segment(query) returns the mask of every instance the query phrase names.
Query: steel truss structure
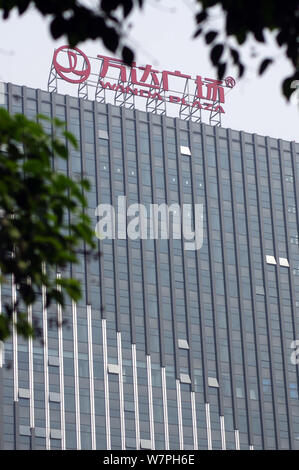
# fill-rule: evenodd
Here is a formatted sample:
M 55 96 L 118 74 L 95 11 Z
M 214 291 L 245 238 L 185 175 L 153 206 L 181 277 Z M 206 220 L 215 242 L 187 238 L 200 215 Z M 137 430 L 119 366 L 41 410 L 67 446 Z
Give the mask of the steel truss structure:
M 211 101 L 209 108 L 206 113 L 201 112 L 206 109 L 202 105 L 205 99 L 199 97 L 198 84 L 194 85 L 195 80 L 190 77 L 177 72 L 182 84 L 181 91 L 175 90 L 170 90 L 165 91 L 163 87 L 163 73 L 155 71 L 156 75 L 159 75 L 159 89 L 154 83 L 152 75 L 151 81 L 144 86 L 151 88 L 152 85 L 155 90 L 152 95 L 147 89 L 142 91 L 149 96 L 138 95 L 138 90 L 132 79 L 132 68 L 139 68 L 134 65 L 134 67 L 125 66 L 129 73 L 128 78 L 124 84 L 121 75 L 121 69 L 119 68 L 117 76 L 105 76 L 109 81 L 109 87 L 103 85 L 103 80 L 101 76 L 101 72 L 103 65 L 103 56 L 87 58 L 96 62 L 96 68 L 99 73 L 91 72 L 87 80 L 77 84 L 77 97 L 84 99 L 93 99 L 101 103 L 112 103 L 121 107 L 125 107 L 129 109 L 142 109 L 148 112 L 161 115 L 168 115 L 168 106 L 175 103 L 179 108 L 178 117 L 183 120 L 191 120 L 195 122 L 203 122 L 203 114 L 209 114 L 208 123 L 214 126 L 221 126 L 221 115 L 223 112 L 220 99 L 213 100 L 206 98 Z M 48 92 L 58 92 L 58 83 L 65 80 L 58 73 L 54 64 L 55 50 L 51 64 L 48 82 Z M 229 91 L 232 89 L 235 83 L 231 76 L 227 78 L 221 86 Z M 81 66 L 82 71 L 88 66 L 85 57 Z M 146 104 L 139 106 L 141 96 Z M 169 101 L 169 97 L 176 98 L 177 101 Z M 125 64 L 116 59 L 111 59 L 118 63 Z M 111 101 L 111 93 L 115 94 Z M 75 52 L 79 57 L 81 52 Z M 205 86 L 208 83 L 203 80 Z M 112 84 L 110 88 L 110 81 Z

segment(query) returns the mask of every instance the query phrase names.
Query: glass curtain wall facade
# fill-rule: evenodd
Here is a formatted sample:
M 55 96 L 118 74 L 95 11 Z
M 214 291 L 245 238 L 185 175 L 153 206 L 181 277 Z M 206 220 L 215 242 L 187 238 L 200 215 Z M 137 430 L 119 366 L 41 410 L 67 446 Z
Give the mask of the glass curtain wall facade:
M 56 305 L 46 310 L 44 290 L 28 314 L 39 317 L 43 330 L 43 342 L 23 339 L 14 334 L 5 344 L 0 367 L 0 448 L 8 449 L 299 449 L 298 365 L 294 359 L 294 341 L 299 340 L 299 240 L 298 236 L 299 168 L 299 144 L 142 112 L 8 84 L 0 84 L 0 105 L 34 119 L 40 114 L 62 119 L 79 141 L 79 150 L 70 149 L 69 161 L 54 162 L 55 168 L 75 179 L 87 176 L 92 184 L 88 197 L 88 212 L 96 226 L 95 208 L 102 202 L 117 206 L 117 196 L 126 195 L 128 204 L 204 204 L 204 236 L 202 249 L 195 251 L 184 251 L 184 239 L 131 240 L 119 239 L 97 241 L 101 256 L 98 260 L 80 257 L 80 264 L 69 268 L 66 272 L 82 281 L 83 297 L 78 304 L 68 302 L 63 314 Z M 10 280 L 1 286 L 1 305 L 17 295 L 16 286 Z M 68 322 L 58 329 L 51 323 L 62 316 Z M 50 123 L 45 124 L 50 133 Z

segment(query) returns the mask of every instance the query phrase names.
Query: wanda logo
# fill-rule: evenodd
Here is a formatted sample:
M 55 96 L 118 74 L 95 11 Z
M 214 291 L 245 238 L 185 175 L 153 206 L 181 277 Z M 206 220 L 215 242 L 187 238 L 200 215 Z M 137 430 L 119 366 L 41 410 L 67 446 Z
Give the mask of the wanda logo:
M 88 58 L 82 51 L 75 47 L 71 49 L 67 46 L 62 46 L 55 51 L 53 59 L 53 64 L 58 75 L 63 79 L 71 83 L 78 84 L 83 82 L 88 79 L 91 69 L 90 63 Z M 67 58 L 68 65 L 63 65 L 59 61 L 66 56 Z M 75 75 L 79 77 L 77 79 L 73 77 Z M 77 59 L 81 58 L 81 60 Z
M 227 87 L 232 88 L 235 86 L 236 82 L 234 78 L 230 76 L 225 78 L 225 83 Z

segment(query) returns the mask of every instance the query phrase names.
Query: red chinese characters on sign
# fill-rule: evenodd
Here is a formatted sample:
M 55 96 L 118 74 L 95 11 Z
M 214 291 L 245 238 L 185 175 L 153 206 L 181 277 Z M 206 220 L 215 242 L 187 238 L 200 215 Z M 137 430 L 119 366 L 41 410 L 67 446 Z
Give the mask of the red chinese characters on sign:
M 154 70 L 151 65 L 147 65 L 144 67 L 137 67 L 134 62 L 130 70 L 131 71 L 130 82 L 134 85 L 145 86 L 157 89 L 160 89 L 160 85 L 159 80 L 157 76 L 158 70 Z M 120 70 L 120 81 L 125 83 L 128 82 L 127 77 L 127 68 L 121 60 L 101 55 L 98 55 L 99 58 L 103 59 L 103 61 L 100 73 L 100 78 L 105 78 L 108 73 L 109 67 L 116 68 Z M 143 74 L 138 82 L 137 75 L 137 69 L 143 70 Z M 154 83 L 148 83 L 146 82 L 149 78 Z
M 150 64 L 137 67 L 135 61 L 130 68 L 121 60 L 99 54 L 97 58 L 101 60 L 101 64 L 98 79 L 98 85 L 103 89 L 113 91 L 117 93 L 130 94 L 146 98 L 189 106 L 207 110 L 214 110 L 222 113 L 224 111 L 221 105 L 225 102 L 225 96 L 224 92 L 225 88 L 232 88 L 236 85 L 233 77 L 227 77 L 223 80 L 219 80 L 208 78 L 204 78 L 198 74 L 195 79 L 177 70 L 173 71 L 165 70 L 161 71 L 157 70 Z M 71 83 L 80 84 L 88 80 L 91 70 L 90 61 L 82 51 L 75 47 L 62 46 L 54 52 L 53 65 L 59 77 Z M 174 91 L 171 87 L 170 82 L 174 83 L 177 79 L 182 79 L 182 83 L 181 91 Z M 194 90 L 191 94 L 189 91 L 189 86 Z M 176 96 L 173 93 L 180 96 Z
M 180 71 L 173 71 L 175 72 L 168 71 L 164 71 L 163 70 L 162 75 L 163 90 L 168 92 L 169 88 L 169 81 L 168 79 L 169 75 L 182 78 L 189 79 L 191 78 L 191 76 L 182 74 Z
M 107 75 L 109 68 L 110 67 L 118 69 L 120 72 L 120 80 L 123 82 L 127 82 L 127 72 L 126 67 L 122 61 L 118 59 L 111 58 L 107 56 L 98 55 L 97 57 L 103 59 L 102 68 L 101 66 L 100 77 L 104 79 Z
M 202 80 L 201 76 L 197 76 L 196 81 L 195 79 L 196 87 L 197 91 L 196 98 L 203 99 L 205 99 L 215 101 L 220 101 L 220 103 L 224 103 L 224 89 L 222 85 L 222 81 L 213 79 L 205 78 L 205 83 L 202 81 Z M 207 92 L 206 96 L 204 96 L 203 91 L 203 85 L 206 84 Z
M 140 81 L 137 80 L 137 75 L 136 64 L 134 63 L 133 62 L 131 72 L 131 76 L 132 84 L 142 86 L 146 86 L 151 88 L 160 89 L 160 85 L 159 80 L 157 76 L 158 70 L 154 70 L 151 65 L 147 65 L 144 67 L 138 67 L 139 70 L 143 70 L 143 73 L 140 79 Z M 146 83 L 147 79 L 150 78 L 153 83 Z
M 101 55 L 98 55 L 103 61 L 100 73 L 100 78 L 105 78 L 109 76 L 109 67 L 119 70 L 119 81 L 125 83 L 129 82 L 133 85 L 143 86 L 166 92 L 170 90 L 169 85 L 169 76 L 186 79 L 191 79 L 191 76 L 184 74 L 179 71 L 164 71 L 160 72 L 152 68 L 152 65 L 147 64 L 145 67 L 136 67 L 136 63 L 133 63 L 130 69 L 130 76 L 127 76 L 127 67 L 121 60 Z M 198 75 L 195 80 L 196 88 L 195 98 L 223 103 L 225 102 L 224 93 L 224 86 L 233 87 L 235 83 L 233 77 L 228 77 L 225 81 L 225 85 L 223 85 L 223 81 L 207 78 L 203 80 L 201 76 Z M 143 72 L 138 81 L 137 74 L 137 70 L 142 70 Z M 163 74 L 160 81 L 158 77 L 158 73 Z M 172 98 L 171 102 L 176 102 Z
M 75 47 L 71 49 L 67 46 L 62 46 L 55 51 L 53 59 L 53 63 L 54 67 L 58 74 L 62 79 L 71 83 L 79 84 L 87 80 L 90 74 L 91 68 L 89 60 L 85 54 L 82 51 Z M 58 60 L 58 56 L 59 56 L 62 51 L 66 53 L 69 61 L 68 67 L 62 65 Z M 81 70 L 78 66 L 78 56 L 81 56 L 83 59 L 83 67 Z M 76 75 L 81 78 L 75 79 L 71 78 L 72 74 Z

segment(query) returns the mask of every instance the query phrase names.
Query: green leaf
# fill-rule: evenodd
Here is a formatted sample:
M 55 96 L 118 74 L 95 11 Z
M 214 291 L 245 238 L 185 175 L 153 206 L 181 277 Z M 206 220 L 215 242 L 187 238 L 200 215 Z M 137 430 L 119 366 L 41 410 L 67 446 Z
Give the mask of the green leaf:
M 198 24 L 204 21 L 205 19 L 206 21 L 207 16 L 207 12 L 205 11 L 203 11 L 199 13 L 195 16 L 196 21 Z
M 232 48 L 230 48 L 230 52 L 233 59 L 234 64 L 238 64 L 239 62 L 239 54 L 237 50 Z
M 2 312 L 0 315 L 0 341 L 3 341 L 9 337 L 11 332 L 10 333 L 10 329 L 11 319 L 8 318 L 6 314 Z
M 84 193 L 90 188 L 88 180 L 73 181 L 66 175 L 55 172 L 52 168 L 53 151 L 57 158 L 68 158 L 67 145 L 58 137 L 53 138 L 47 134 L 49 121 L 54 133 L 61 135 L 75 145 L 77 140 L 65 128 L 65 124 L 58 120 L 50 120 L 41 116 L 39 124 L 28 119 L 23 115 L 10 115 L 5 109 L 0 109 L 0 143 L 6 145 L 5 152 L 0 153 L 0 207 L 4 211 L 0 220 L 0 260 L 1 282 L 5 281 L 4 277 L 13 275 L 18 286 L 18 301 L 25 305 L 33 305 L 43 286 L 47 290 L 46 305 L 56 302 L 63 306 L 65 294 L 76 301 L 80 299 L 80 282 L 68 280 L 57 289 L 55 269 L 63 269 L 70 263 L 78 263 L 77 249 L 84 242 L 87 249 L 92 250 L 95 245 L 93 239 L 93 230 L 90 219 L 84 213 L 87 203 Z M 32 329 L 16 304 L 10 304 L 0 319 L 0 337 L 5 338 L 10 335 L 11 313 L 14 309 L 18 312 L 17 331 L 25 337 L 38 331 L 37 325 Z M 47 121 L 47 130 L 43 129 L 41 123 Z M 42 272 L 42 265 L 47 265 L 46 271 Z M 31 283 L 27 283 L 30 277 Z
M 78 144 L 77 140 L 74 135 L 70 132 L 68 131 L 64 131 L 63 135 L 67 138 L 68 142 L 69 140 L 70 142 L 76 150 L 78 148 Z
M 210 54 L 213 65 L 217 65 L 220 59 L 224 49 L 224 46 L 221 44 L 216 44 L 211 51 L 211 54 Z
M 226 67 L 226 63 L 220 63 L 218 66 L 218 79 L 221 80 L 222 80 L 225 74 Z
M 273 59 L 269 58 L 265 59 L 263 61 L 260 65 L 258 74 L 261 75 L 265 72 L 268 67 L 273 61 Z
M 198 28 L 196 32 L 193 34 L 193 38 L 197 38 L 202 32 L 202 28 Z
M 208 32 L 205 36 L 206 45 L 207 44 L 209 44 L 213 42 L 216 37 L 217 37 L 218 33 L 214 31 L 212 31 Z
M 133 51 L 129 48 L 125 46 L 122 50 L 122 58 L 125 63 L 130 66 L 131 66 L 133 61 L 134 61 L 134 55 Z
M 291 86 L 293 82 L 299 80 L 299 73 L 294 72 L 296 73 L 295 74 L 291 76 L 286 78 L 283 82 L 282 86 L 282 90 L 283 94 L 288 101 L 293 93 L 297 90 Z

